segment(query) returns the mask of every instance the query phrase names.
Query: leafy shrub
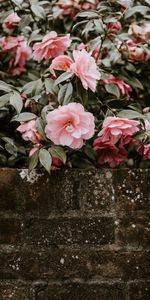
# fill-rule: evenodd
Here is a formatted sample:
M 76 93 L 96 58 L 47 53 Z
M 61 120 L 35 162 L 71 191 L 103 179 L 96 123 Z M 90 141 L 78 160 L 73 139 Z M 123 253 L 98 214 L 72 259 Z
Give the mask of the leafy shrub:
M 77 167 L 81 168 L 102 167 L 150 167 L 150 48 L 150 0 L 137 1 L 127 0 L 106 0 L 102 1 L 92 0 L 58 0 L 54 1 L 40 0 L 0 0 L 0 155 L 0 166 L 18 167 L 29 166 L 30 170 L 38 166 L 44 166 L 47 171 L 63 167 Z

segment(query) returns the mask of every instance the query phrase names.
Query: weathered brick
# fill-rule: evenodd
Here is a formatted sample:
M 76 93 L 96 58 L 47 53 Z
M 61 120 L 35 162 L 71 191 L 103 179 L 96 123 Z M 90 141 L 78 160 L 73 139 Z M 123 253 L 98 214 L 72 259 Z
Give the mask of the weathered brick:
M 21 223 L 20 219 L 15 218 L 7 217 L 9 218 L 5 217 L 7 218 L 0 218 L 0 244 L 17 244 L 21 239 Z
M 129 282 L 128 285 L 128 296 L 127 300 L 149 300 L 150 298 L 150 281 L 132 281 L 134 282 Z
M 149 214 L 145 214 L 147 213 L 144 214 L 140 216 L 130 216 L 118 219 L 117 221 L 116 232 L 116 238 L 121 245 L 128 245 L 139 247 L 141 246 L 146 247 L 150 246 L 150 219 Z
M 48 220 L 38 219 L 27 219 L 24 232 L 23 241 L 24 243 L 47 246 L 51 245 L 84 244 L 97 244 L 99 245 L 113 243 L 114 241 L 114 220 L 110 217 L 97 217 L 93 218 L 83 217 L 74 217 L 70 218 L 61 217 L 57 218 L 52 218 Z
M 125 292 L 124 285 L 120 283 L 114 283 L 112 284 L 108 282 L 109 283 L 93 283 L 89 284 L 88 282 L 86 283 L 68 283 L 60 282 L 62 283 L 57 283 L 49 284 L 47 288 L 43 290 L 36 293 L 36 300 L 80 300 L 101 300 L 99 299 L 106 300 L 121 300 L 119 299 L 125 300 Z
M 119 170 L 113 170 L 113 185 L 115 193 L 115 197 L 116 209 L 119 216 L 120 212 L 122 212 L 126 214 L 130 213 L 130 215 L 137 211 L 141 210 L 147 212 L 150 208 L 150 174 L 149 170 L 137 170 L 121 169 Z
M 23 185 L 20 177 L 18 173 L 17 169 L 0 169 L 0 211 L 19 211 L 23 209 L 24 205 L 24 196 Z
M 31 300 L 30 293 L 30 286 L 20 281 L 21 282 L 15 281 L 0 281 L 0 299 L 3 300 Z
M 88 280 L 94 278 L 98 278 L 102 280 L 114 279 L 115 278 L 125 280 L 149 278 L 150 274 L 150 251 L 135 251 L 125 252 L 119 251 L 97 250 L 77 248 L 71 247 L 70 249 L 66 248 L 57 249 L 52 248 L 46 251 L 38 249 L 36 251 L 28 248 L 23 250 L 19 249 L 17 251 L 13 250 L 5 251 L 0 251 L 0 278 L 11 279 L 15 279 L 20 278 L 28 280 L 41 279 L 43 280 L 64 279 L 82 278 Z

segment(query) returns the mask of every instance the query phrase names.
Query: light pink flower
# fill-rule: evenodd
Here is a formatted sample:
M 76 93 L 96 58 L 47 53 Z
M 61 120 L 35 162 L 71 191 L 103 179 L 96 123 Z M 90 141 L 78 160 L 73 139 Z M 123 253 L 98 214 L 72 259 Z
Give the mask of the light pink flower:
M 145 42 L 146 40 L 150 38 L 150 23 L 146 23 L 141 26 L 140 26 L 135 23 L 134 23 L 130 25 L 128 33 L 131 35 L 132 35 L 134 41 L 137 43 Z
M 109 74 L 107 79 L 106 79 L 102 81 L 105 84 L 109 84 L 113 83 L 116 87 L 118 90 L 120 97 L 124 95 L 130 93 L 128 92 L 132 92 L 132 88 L 122 80 L 116 77 L 111 74 Z
M 96 63 L 94 59 L 87 51 L 83 49 L 82 51 L 76 50 L 73 51 L 73 57 L 75 62 L 70 66 L 71 71 L 81 80 L 83 87 L 87 90 L 88 88 L 95 92 L 96 88 L 97 80 L 101 79 L 100 78 L 100 72 L 98 71 Z
M 47 136 L 54 144 L 59 145 L 68 146 L 73 149 L 80 148 L 83 146 L 83 141 L 91 138 L 94 134 L 94 128 L 95 126 L 94 121 L 94 117 L 91 113 L 84 111 L 84 107 L 81 104 L 77 103 L 70 103 L 70 104 L 62 106 L 60 106 L 56 109 L 48 113 L 47 118 L 47 124 L 45 130 Z
M 18 14 L 14 12 L 12 13 L 5 18 L 2 25 L 3 28 L 6 32 L 11 33 L 13 31 L 15 23 L 16 23 L 20 22 L 21 18 L 17 15 Z
M 93 148 L 96 152 L 98 157 L 97 163 L 101 166 L 114 168 L 121 164 L 126 162 L 127 160 L 127 153 L 124 147 L 118 146 L 118 147 L 114 145 L 109 141 L 102 141 L 101 137 L 97 137 L 99 138 L 96 138 L 93 144 Z
M 80 43 L 77 48 L 78 50 L 82 50 L 84 49 L 89 52 L 92 57 L 96 60 L 97 60 L 97 66 L 101 65 L 101 55 L 100 46 L 96 46 L 95 48 L 90 51 L 88 51 L 88 48 L 90 48 L 88 44 Z M 98 56 L 98 61 L 97 59 Z
M 138 147 L 137 152 L 142 156 L 144 157 L 142 157 L 144 161 L 145 160 L 146 160 L 150 159 L 150 144 L 146 144 L 148 145 L 142 145 Z
M 55 70 L 64 71 L 68 71 L 70 70 L 70 66 L 73 62 L 73 61 L 69 56 L 65 55 L 61 55 L 53 59 L 52 64 L 51 64 L 49 69 L 51 73 L 55 76 L 56 76 L 55 73 L 54 69 Z
M 42 139 L 40 135 L 37 131 L 36 126 L 36 120 L 32 120 L 30 121 L 24 122 L 17 128 L 17 132 L 18 131 L 22 134 L 22 138 L 26 141 L 30 141 L 34 144 L 39 144 L 39 143 Z
M 46 35 L 41 42 L 36 43 L 33 47 L 34 53 L 34 59 L 38 61 L 39 64 L 44 58 L 46 61 L 47 64 L 49 60 L 63 54 L 67 50 L 71 43 L 70 34 L 66 34 L 68 35 L 58 37 L 56 32 L 54 31 L 52 31 Z
M 123 140 L 124 140 L 128 137 L 129 140 L 129 137 L 133 137 L 139 130 L 139 128 L 137 127 L 139 124 L 139 122 L 134 120 L 130 120 L 126 118 L 111 117 L 107 117 L 104 121 L 103 124 L 102 129 L 99 134 L 99 136 L 101 136 L 102 141 L 110 141 L 110 143 L 115 144 L 119 141 L 120 137 Z M 123 145 L 123 141 L 122 142 Z

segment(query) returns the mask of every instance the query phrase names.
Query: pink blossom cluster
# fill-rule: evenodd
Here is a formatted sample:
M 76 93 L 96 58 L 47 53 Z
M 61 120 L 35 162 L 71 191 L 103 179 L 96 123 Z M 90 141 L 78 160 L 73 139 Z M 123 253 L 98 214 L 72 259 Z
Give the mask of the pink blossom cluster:
M 14 31 L 15 24 L 19 23 L 21 19 L 17 14 L 18 13 L 13 12 L 4 19 L 3 25 L 2 25 L 4 30 L 9 33 L 12 33 L 13 29 Z
M 26 41 L 23 36 L 16 36 L 18 37 L 10 36 L 6 36 L 8 37 L 1 38 L 0 41 L 0 57 L 2 57 L 7 54 L 11 54 L 8 65 L 8 73 L 14 76 L 17 75 L 18 75 L 22 72 L 25 71 L 25 67 L 26 61 L 30 59 L 31 57 L 32 51 L 30 47 L 28 46 Z
M 138 126 L 139 122 L 134 120 L 130 120 L 125 118 L 112 117 L 108 117 L 104 120 L 103 124 L 102 129 L 99 134 L 99 137 L 94 140 L 93 147 L 96 152 L 97 152 L 98 160 L 98 164 L 102 166 L 108 166 L 112 168 L 114 168 L 121 164 L 126 162 L 127 160 L 127 152 L 125 148 L 125 145 L 129 145 L 129 144 L 132 140 L 134 136 L 139 130 Z
M 99 1 L 97 0 L 58 0 L 55 4 L 53 10 L 54 17 L 58 17 L 63 18 L 63 16 L 68 16 L 72 19 L 75 19 L 75 16 L 79 11 L 84 10 L 93 10 L 97 8 Z

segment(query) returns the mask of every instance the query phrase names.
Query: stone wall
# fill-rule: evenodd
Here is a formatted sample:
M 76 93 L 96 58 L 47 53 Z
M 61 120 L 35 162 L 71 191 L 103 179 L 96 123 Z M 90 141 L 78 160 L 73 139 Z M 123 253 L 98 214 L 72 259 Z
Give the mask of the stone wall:
M 43 172 L 32 172 L 29 177 L 27 170 L 1 169 L 0 176 L 0 300 L 113 300 L 150 300 L 150 221 L 149 217 L 150 195 L 150 170 L 101 170 L 85 171 L 71 170 L 54 172 L 50 177 Z

